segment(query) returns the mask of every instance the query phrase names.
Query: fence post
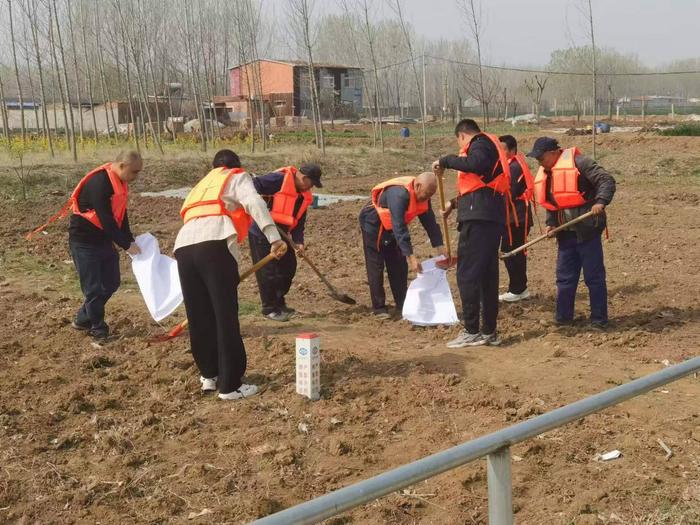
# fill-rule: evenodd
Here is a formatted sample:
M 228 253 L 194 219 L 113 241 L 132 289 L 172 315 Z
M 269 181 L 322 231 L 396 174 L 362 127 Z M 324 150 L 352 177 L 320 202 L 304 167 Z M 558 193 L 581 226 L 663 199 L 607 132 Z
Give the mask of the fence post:
M 510 447 L 506 447 L 487 455 L 488 510 L 489 525 L 513 525 L 512 496 L 511 461 Z

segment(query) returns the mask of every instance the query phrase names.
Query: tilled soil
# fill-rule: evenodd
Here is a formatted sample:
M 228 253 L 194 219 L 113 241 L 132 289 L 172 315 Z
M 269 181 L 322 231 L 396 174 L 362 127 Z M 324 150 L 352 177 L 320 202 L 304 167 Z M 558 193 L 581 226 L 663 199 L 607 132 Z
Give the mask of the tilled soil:
M 108 306 L 108 319 L 116 338 L 99 346 L 68 326 L 81 298 L 66 246 L 65 222 L 29 243 L 20 238 L 65 198 L 51 194 L 27 204 L 6 200 L 0 210 L 0 305 L 4 314 L 0 327 L 0 523 L 242 523 L 615 386 L 696 355 L 700 332 L 700 284 L 698 140 L 626 133 L 599 137 L 599 158 L 618 179 L 618 192 L 610 210 L 610 238 L 605 244 L 612 325 L 604 334 L 587 328 L 587 294 L 581 282 L 576 327 L 552 327 L 555 245 L 545 241 L 529 251 L 530 301 L 502 307 L 498 324 L 505 343 L 501 347 L 451 351 L 443 345 L 459 327 L 416 328 L 397 320 L 383 322 L 371 318 L 357 217 L 362 202 L 343 203 L 310 212 L 307 230 L 308 252 L 339 288 L 359 300 L 356 307 L 334 302 L 303 261 L 288 300 L 300 313 L 288 324 L 272 324 L 261 319 L 254 278 L 241 284 L 242 327 L 249 356 L 248 380 L 260 386 L 262 394 L 241 402 L 225 402 L 201 394 L 186 336 L 165 344 L 148 344 L 148 337 L 163 331 L 147 314 L 124 257 L 123 285 Z M 512 447 L 514 501 L 517 523 L 700 523 L 700 380 L 691 377 Z M 487 523 L 486 464 L 482 459 L 332 519 L 329 523 L 462 524 Z M 375 182 L 397 173 L 413 173 L 430 164 L 396 143 L 384 158 L 374 153 L 331 153 L 325 168 L 325 192 L 366 193 Z M 307 330 L 321 334 L 323 396 L 313 403 L 294 393 L 294 335 Z M 129 210 L 134 232 L 154 232 L 169 253 L 179 224 L 177 199 L 135 197 Z M 201 168 L 168 183 L 166 162 L 160 161 L 157 175 L 145 173 L 139 189 L 180 186 L 204 174 Z M 419 225 L 412 229 L 417 252 L 425 258 L 432 254 Z M 431 139 L 432 155 L 454 149 L 452 141 Z M 609 462 L 594 461 L 594 455 L 618 449 L 623 457 Z M 587 151 L 590 137 L 560 137 L 567 146 L 575 140 Z M 266 170 L 278 159 L 258 159 Z M 674 451 L 668 460 L 659 439 Z M 453 270 L 449 277 L 459 309 Z M 166 325 L 183 319 L 180 309 Z M 523 141 L 529 147 L 535 135 L 529 133 Z

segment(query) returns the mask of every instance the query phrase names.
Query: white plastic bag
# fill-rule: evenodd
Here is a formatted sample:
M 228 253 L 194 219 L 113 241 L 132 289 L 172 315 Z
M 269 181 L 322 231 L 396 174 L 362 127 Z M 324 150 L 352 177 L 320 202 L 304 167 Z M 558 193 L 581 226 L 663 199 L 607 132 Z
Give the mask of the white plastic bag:
M 435 262 L 440 258 L 433 258 L 422 263 L 423 272 L 419 274 L 415 280 L 410 283 L 402 312 L 403 318 L 414 324 L 422 326 L 450 325 L 458 322 L 457 314 L 445 270 L 436 267 Z
M 169 257 L 160 253 L 159 246 L 157 239 L 149 233 L 145 233 L 136 237 L 135 241 L 142 253 L 132 256 L 132 269 L 137 281 L 142 295 L 149 311 L 154 320 L 160 321 L 171 314 L 183 301 L 176 261 Z

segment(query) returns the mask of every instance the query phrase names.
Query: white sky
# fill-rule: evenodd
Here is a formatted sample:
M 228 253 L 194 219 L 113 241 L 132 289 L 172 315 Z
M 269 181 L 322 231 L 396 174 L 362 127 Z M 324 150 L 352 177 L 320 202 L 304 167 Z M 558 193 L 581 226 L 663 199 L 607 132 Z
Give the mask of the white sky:
M 676 59 L 696 57 L 700 55 L 698 32 L 700 25 L 700 0 L 593 0 L 593 7 L 597 46 L 612 47 L 621 52 L 637 54 L 643 63 L 650 66 L 660 65 Z M 548 62 L 551 50 L 568 47 L 572 43 L 581 45 L 586 43 L 584 19 L 577 8 L 582 0 L 481 0 L 485 21 L 483 47 L 487 61 L 496 64 L 521 65 L 542 65 Z M 405 16 L 421 34 L 434 38 L 448 38 L 469 37 L 469 30 L 455 0 L 403 0 Z M 317 0 L 317 9 L 338 12 L 337 0 Z M 384 17 L 394 17 L 384 0 L 376 0 Z

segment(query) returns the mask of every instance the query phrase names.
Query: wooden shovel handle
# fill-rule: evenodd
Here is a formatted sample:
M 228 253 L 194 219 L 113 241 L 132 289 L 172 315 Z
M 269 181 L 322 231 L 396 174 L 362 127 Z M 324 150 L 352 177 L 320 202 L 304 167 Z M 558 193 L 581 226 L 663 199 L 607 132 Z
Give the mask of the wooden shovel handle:
M 588 218 L 594 215 L 593 211 L 590 211 L 574 219 L 555 228 L 551 231 L 536 238 L 530 241 L 510 252 L 505 253 L 500 256 L 501 259 L 509 258 L 525 250 L 535 244 L 543 240 L 551 237 L 558 232 L 563 230 Z
M 444 242 L 447 252 L 448 257 L 448 261 L 452 261 L 452 256 L 450 239 L 449 234 L 449 228 L 447 218 L 441 213 L 441 218 Z M 437 175 L 438 190 L 440 201 L 441 212 L 443 212 L 446 210 L 446 202 L 444 188 L 444 184 L 443 175 Z

